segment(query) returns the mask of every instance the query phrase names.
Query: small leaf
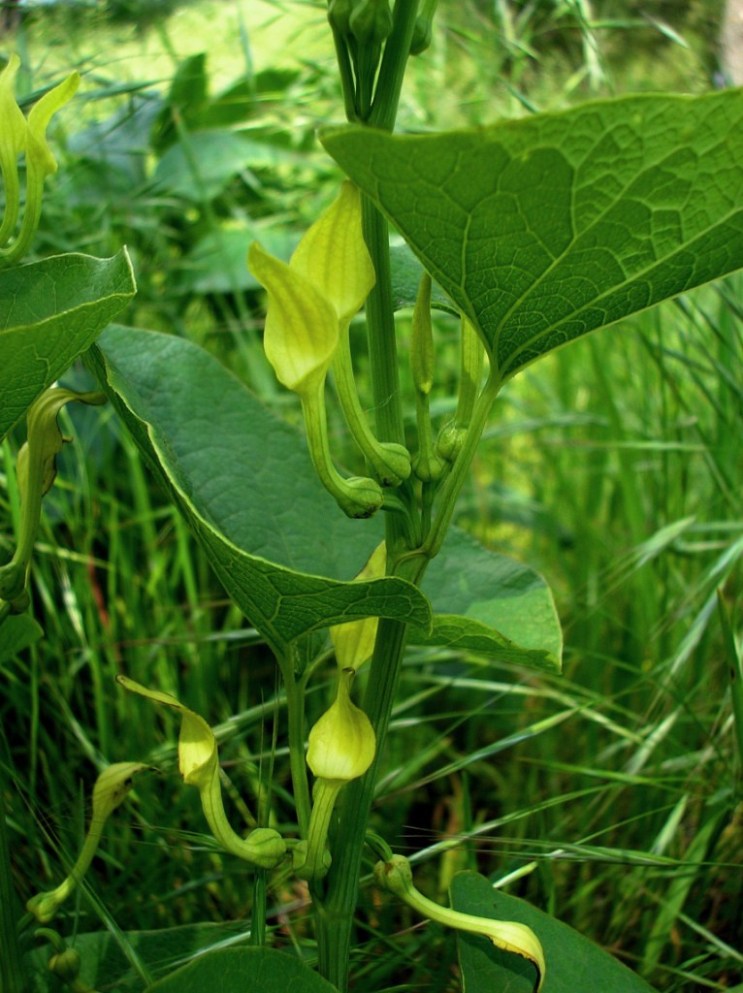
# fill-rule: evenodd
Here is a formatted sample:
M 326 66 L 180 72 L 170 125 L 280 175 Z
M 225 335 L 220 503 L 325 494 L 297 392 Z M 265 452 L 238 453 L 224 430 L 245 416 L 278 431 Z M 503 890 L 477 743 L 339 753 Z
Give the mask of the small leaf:
M 435 279 L 478 330 L 491 353 L 491 361 L 504 380 L 540 356 L 588 332 L 743 266 L 743 90 L 733 90 L 699 97 L 644 95 L 586 104 L 562 113 L 543 114 L 474 130 L 435 135 L 398 136 L 357 126 L 325 132 L 322 143 L 346 172 L 389 217 Z
M 0 271 L 0 394 L 4 398 L 0 410 L 0 439 L 24 415 L 30 404 L 64 372 L 80 354 L 87 350 L 101 331 L 132 297 L 135 291 L 134 279 L 127 252 L 123 250 L 111 259 L 100 259 L 78 254 L 56 256 L 39 262 Z

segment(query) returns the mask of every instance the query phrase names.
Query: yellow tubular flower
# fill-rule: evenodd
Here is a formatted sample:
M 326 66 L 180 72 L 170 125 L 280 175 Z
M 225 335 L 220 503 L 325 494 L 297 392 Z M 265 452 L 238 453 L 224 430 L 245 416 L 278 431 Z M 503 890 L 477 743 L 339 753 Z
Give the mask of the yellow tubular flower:
M 376 745 L 374 732 L 368 717 L 350 698 L 350 687 L 355 674 L 353 669 L 340 672 L 336 700 L 311 729 L 308 741 L 307 763 L 316 778 L 345 783 L 361 776 L 365 773 L 373 761 Z
M 142 763 L 124 762 L 112 764 L 99 775 L 94 787 L 92 801 L 92 816 L 82 849 L 71 871 L 64 881 L 54 891 L 38 893 L 27 901 L 26 908 L 41 924 L 48 923 L 54 919 L 60 906 L 73 891 L 86 872 L 91 863 L 101 838 L 103 828 L 109 816 L 123 801 L 132 789 L 134 776 L 149 767 Z
M 222 801 L 217 743 L 212 729 L 202 717 L 180 703 L 176 698 L 165 692 L 149 689 L 120 674 L 116 680 L 126 689 L 179 712 L 182 719 L 178 747 L 179 769 L 185 783 L 195 786 L 199 791 L 204 815 L 215 838 L 226 851 L 261 868 L 274 868 L 286 853 L 286 844 L 276 830 L 268 828 L 256 828 L 245 838 L 240 837 L 229 824 Z
M 0 172 L 4 186 L 5 211 L 0 231 L 0 248 L 14 232 L 18 215 L 20 197 L 17 158 L 26 148 L 27 123 L 15 99 L 15 78 L 21 63 L 17 55 L 13 54 L 0 75 Z
M 350 689 L 355 673 L 353 669 L 345 669 L 339 675 L 336 700 L 310 730 L 306 761 L 316 778 L 313 793 L 313 802 L 307 838 L 296 847 L 293 854 L 293 865 L 298 875 L 305 880 L 318 880 L 326 874 L 331 864 L 330 854 L 326 849 L 327 836 L 335 803 L 339 792 L 346 783 L 363 775 L 371 765 L 376 751 L 376 741 L 374 731 L 367 715 L 350 700 Z
M 473 915 L 443 907 L 424 896 L 415 888 L 409 863 L 403 856 L 393 855 L 390 860 L 377 862 L 374 871 L 375 878 L 379 885 L 393 892 L 412 908 L 425 917 L 456 929 L 485 936 L 498 948 L 524 957 L 533 963 L 537 971 L 536 993 L 542 989 L 546 972 L 546 965 L 542 946 L 536 935 L 529 927 L 518 922 L 497 920 Z
M 358 670 L 372 655 L 379 621 L 379 617 L 368 617 L 330 627 L 330 634 L 338 666 L 341 670 L 348 669 Z M 375 550 L 366 564 L 354 579 L 364 581 L 384 577 L 386 570 L 386 545 L 383 541 Z
M 264 339 L 265 352 L 280 382 L 298 394 L 307 394 L 324 379 L 339 341 L 340 331 L 362 306 L 375 281 L 373 266 L 362 234 L 360 193 L 350 183 L 345 182 L 338 197 L 323 215 L 305 232 L 288 265 L 268 254 L 257 242 L 251 245 L 248 257 L 249 268 L 268 292 L 268 305 Z

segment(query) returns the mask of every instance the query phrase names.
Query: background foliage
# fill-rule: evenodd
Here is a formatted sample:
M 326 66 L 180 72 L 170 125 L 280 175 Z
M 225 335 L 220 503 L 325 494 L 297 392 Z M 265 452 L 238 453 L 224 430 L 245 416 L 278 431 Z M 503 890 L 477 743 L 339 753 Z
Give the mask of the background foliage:
M 457 869 L 477 869 L 594 938 L 663 990 L 723 990 L 741 983 L 741 777 L 734 746 L 729 679 L 731 660 L 719 627 L 717 597 L 740 624 L 742 525 L 740 489 L 742 280 L 737 276 L 634 318 L 608 343 L 591 337 L 523 372 L 508 385 L 480 452 L 457 521 L 483 542 L 539 568 L 556 592 L 566 638 L 566 672 L 557 678 L 428 646 L 409 652 L 377 809 L 391 845 L 410 855 L 430 893 L 443 898 Z M 263 299 L 243 263 L 253 237 L 287 255 L 301 230 L 331 198 L 338 174 L 315 140 L 315 128 L 341 115 L 322 5 L 280 3 L 148 5 L 151 21 L 131 2 L 34 8 L 8 38 L 24 56 L 27 98 L 73 64 L 85 74 L 85 88 L 55 134 L 63 163 L 46 199 L 38 256 L 71 250 L 110 255 L 128 244 L 140 288 L 124 320 L 205 345 L 290 422 L 298 413 L 264 364 L 258 334 Z M 33 610 L 47 637 L 24 653 L 2 661 L 0 759 L 16 783 L 9 823 L 20 898 L 59 879 L 61 866 L 77 849 L 85 817 L 84 793 L 104 760 L 145 759 L 172 773 L 174 724 L 115 689 L 118 671 L 172 693 L 216 724 L 237 821 L 251 822 L 239 793 L 257 789 L 279 825 L 293 819 L 283 752 L 282 705 L 271 658 L 223 590 L 110 408 L 64 412 L 71 437 L 46 505 L 33 582 Z M 416 129 L 483 123 L 609 93 L 661 89 L 702 92 L 714 84 L 718 4 L 540 2 L 442 3 L 432 48 L 414 67 L 402 101 L 401 126 Z M 235 938 L 232 920 L 250 917 L 248 877 L 200 835 L 198 801 L 170 774 L 138 782 L 135 799 L 112 820 L 90 883 L 95 901 L 80 901 L 80 930 L 121 931 L 210 921 L 221 939 Z M 456 989 L 450 936 L 433 927 L 418 929 L 366 887 L 358 953 L 359 990 Z M 271 918 L 276 944 L 313 950 L 301 916 L 306 894 L 293 881 L 277 881 Z M 453 324 L 441 315 L 435 410 L 442 417 L 453 408 L 457 362 Z M 0 513 L 8 526 L 18 511 L 11 457 L 23 435 L 5 441 Z M 328 698 L 320 679 L 313 698 L 319 715 Z M 9 526 L 0 529 L 0 553 L 10 554 Z M 87 373 L 77 366 L 65 381 L 86 385 Z M 184 961 L 198 943 L 183 940 Z

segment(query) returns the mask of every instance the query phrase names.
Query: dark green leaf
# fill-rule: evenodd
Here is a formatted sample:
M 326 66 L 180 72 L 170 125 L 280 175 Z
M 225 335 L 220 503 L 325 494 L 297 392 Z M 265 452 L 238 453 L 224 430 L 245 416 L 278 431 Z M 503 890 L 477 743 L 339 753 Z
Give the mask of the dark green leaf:
M 311 970 L 298 959 L 273 949 L 252 947 L 248 948 L 230 948 L 212 952 L 199 958 L 149 987 L 146 993 L 203 993 L 208 990 L 217 990 L 221 993 L 334 993 L 336 988 Z
M 210 949 L 222 949 L 226 946 L 246 945 L 250 938 L 243 922 L 199 923 L 150 931 L 138 931 L 114 934 L 107 930 L 79 934 L 74 937 L 74 946 L 81 956 L 80 980 L 96 990 L 114 990 L 118 993 L 142 993 L 143 981 L 132 966 L 132 960 L 138 960 L 154 979 L 164 978 Z M 47 963 L 50 953 L 49 946 L 40 945 L 29 954 L 27 961 L 32 993 L 47 993 L 51 985 Z M 55 983 L 51 988 L 57 991 L 59 983 Z
M 56 256 L 39 262 L 0 271 L 0 439 L 24 415 L 29 405 L 71 365 L 75 358 L 90 347 L 101 331 L 126 304 L 135 292 L 134 278 L 126 250 L 109 259 L 100 259 L 78 254 Z
M 395 224 L 438 283 L 480 331 L 502 380 L 545 353 L 586 333 L 743 266 L 743 90 L 696 97 L 647 95 L 586 104 L 563 113 L 538 115 L 471 131 L 426 136 L 399 136 L 357 127 L 328 132 L 322 139 L 328 151 Z
M 292 640 L 314 628 L 371 615 L 391 617 L 429 628 L 429 606 L 424 596 L 409 583 L 398 579 L 382 579 L 371 582 L 351 582 L 381 538 L 381 520 L 351 521 L 342 514 L 317 479 L 301 436 L 290 426 L 271 415 L 245 387 L 204 350 L 180 338 L 114 326 L 106 331 L 97 350 L 97 371 L 142 449 L 148 456 L 206 550 L 223 585 L 272 646 L 281 653 Z
M 588 990 L 603 993 L 653 993 L 652 987 L 612 956 L 578 932 L 519 899 L 495 890 L 486 878 L 472 872 L 462 872 L 454 877 L 451 889 L 451 906 L 461 912 L 494 919 L 515 921 L 529 926 L 541 942 L 546 959 L 546 976 L 541 993 L 583 993 Z M 457 935 L 464 993 L 534 993 L 537 971 L 527 960 L 495 948 L 487 938 L 463 933 Z
M 413 632 L 412 640 L 421 643 L 443 645 L 459 651 L 473 651 L 495 659 L 553 671 L 561 667 L 562 635 L 551 591 L 541 576 L 533 570 L 506 556 L 491 552 L 462 531 L 451 529 L 439 555 L 431 564 L 421 587 L 429 598 L 434 612 L 432 633 L 426 637 Z

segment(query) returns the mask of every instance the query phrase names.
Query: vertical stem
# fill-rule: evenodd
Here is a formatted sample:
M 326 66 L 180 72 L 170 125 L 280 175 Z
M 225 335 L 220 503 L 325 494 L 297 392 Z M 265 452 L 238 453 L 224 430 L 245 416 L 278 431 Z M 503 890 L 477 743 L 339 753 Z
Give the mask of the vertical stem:
M 304 695 L 306 684 L 304 679 L 296 680 L 290 666 L 286 666 L 282 669 L 284 676 L 284 682 L 287 701 L 288 725 L 291 776 L 300 836 L 306 838 L 309 825 L 311 802 L 305 762 L 305 728 Z
M 363 846 L 407 635 L 407 625 L 388 619 L 381 618 L 363 706 L 375 731 L 377 746 L 374 762 L 364 776 L 348 784 L 339 798 L 340 822 L 333 843 L 333 862 L 326 880 L 322 903 L 318 905 L 317 931 L 320 972 L 343 993 L 347 990 L 351 941 Z M 388 226 L 384 218 L 365 197 L 363 203 L 363 231 L 376 273 L 376 283 L 366 303 L 368 341 L 377 433 L 379 441 L 405 444 L 400 390 L 390 266 Z M 418 7 L 418 0 L 396 0 L 393 15 L 393 29 L 385 45 L 369 121 L 372 125 L 392 130 L 394 123 Z M 385 519 L 388 554 L 393 561 L 405 542 L 404 526 L 399 514 L 387 514 Z
M 11 882 L 11 871 L 3 790 L 4 783 L 0 782 L 0 990 L 4 993 L 27 993 L 28 987 L 24 971 L 17 939 L 16 899 Z
M 253 884 L 253 897 L 250 944 L 261 947 L 266 946 L 266 916 L 267 888 L 266 869 L 256 868 Z
M 365 776 L 348 784 L 339 797 L 340 824 L 333 841 L 333 861 L 327 878 L 322 910 L 317 919 L 318 952 L 320 972 L 343 993 L 347 990 L 350 951 L 363 845 L 385 741 L 407 635 L 407 625 L 396 621 L 381 618 L 364 701 L 364 708 L 375 730 L 377 745 L 374 761 Z

